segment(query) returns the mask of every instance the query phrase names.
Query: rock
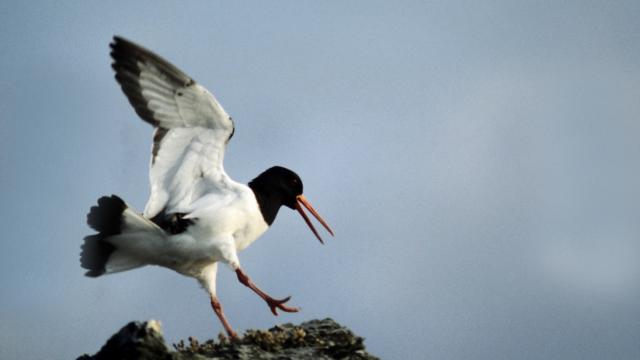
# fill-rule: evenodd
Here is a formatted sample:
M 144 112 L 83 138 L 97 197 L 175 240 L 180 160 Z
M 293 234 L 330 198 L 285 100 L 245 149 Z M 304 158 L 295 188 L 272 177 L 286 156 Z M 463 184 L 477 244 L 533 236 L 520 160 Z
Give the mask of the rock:
M 110 338 L 97 354 L 93 356 L 83 355 L 77 359 L 80 360 L 135 359 L 173 359 L 173 355 L 169 351 L 165 344 L 160 323 L 154 319 L 144 323 L 138 322 L 132 322 L 128 324 Z
M 240 339 L 232 340 L 221 334 L 217 340 L 208 340 L 202 343 L 193 338 L 172 345 L 175 351 L 170 350 L 165 344 L 160 323 L 154 320 L 146 322 L 131 322 L 111 337 L 98 353 L 92 356 L 84 355 L 77 360 L 100 360 L 113 359 L 186 360 L 269 359 L 288 360 L 335 359 L 352 360 L 359 359 L 372 360 L 377 358 L 367 353 L 363 343 L 364 339 L 353 334 L 350 330 L 328 318 L 323 320 L 313 320 L 296 325 L 290 324 L 279 325 L 268 330 L 248 330 Z

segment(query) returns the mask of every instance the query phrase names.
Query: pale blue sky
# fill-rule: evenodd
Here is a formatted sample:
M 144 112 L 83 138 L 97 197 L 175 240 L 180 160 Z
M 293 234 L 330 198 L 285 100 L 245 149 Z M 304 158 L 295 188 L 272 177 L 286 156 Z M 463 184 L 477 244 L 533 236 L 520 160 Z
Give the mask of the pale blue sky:
M 275 296 L 289 296 L 303 312 L 273 317 L 261 300 L 241 285 L 227 268 L 219 271 L 218 290 L 230 322 L 239 330 L 331 316 L 366 338 L 369 351 L 386 359 L 640 359 L 640 218 L 640 2 L 551 1 L 547 2 L 356 2 L 281 1 L 277 2 L 164 1 L 50 2 L 3 1 L 0 6 L 0 226 L 4 231 L 0 261 L 0 359 L 70 358 L 97 350 L 110 335 L 130 320 L 160 319 L 169 342 L 192 336 L 209 339 L 222 330 L 197 282 L 160 268 L 148 268 L 96 279 L 85 278 L 77 260 L 82 237 L 89 233 L 84 214 L 100 195 L 116 193 L 141 210 L 148 196 L 147 169 L 152 129 L 137 118 L 113 79 L 107 45 L 114 34 L 125 36 L 158 52 L 214 92 L 236 123 L 236 133 L 226 153 L 225 168 L 234 179 L 246 182 L 275 163 L 296 170 L 305 182 L 305 193 L 333 227 L 337 235 L 321 247 L 296 213 L 282 209 L 272 229 L 239 257 L 256 282 Z

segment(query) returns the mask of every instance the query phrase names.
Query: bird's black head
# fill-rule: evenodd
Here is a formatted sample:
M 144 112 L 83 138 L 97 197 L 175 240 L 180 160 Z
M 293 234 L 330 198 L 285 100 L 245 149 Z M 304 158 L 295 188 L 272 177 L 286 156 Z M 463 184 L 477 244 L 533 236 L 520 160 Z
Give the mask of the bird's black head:
M 279 166 L 275 166 L 268 169 L 259 175 L 248 184 L 255 193 L 259 193 L 265 200 L 272 201 L 276 206 L 284 205 L 295 210 L 297 196 L 303 194 L 303 186 L 302 181 L 296 173 L 286 168 Z
M 283 167 L 277 166 L 268 169 L 259 175 L 248 184 L 253 191 L 258 203 L 265 222 L 270 225 L 273 223 L 280 207 L 284 205 L 299 212 L 307 224 L 319 240 L 323 242 L 302 208 L 303 206 L 333 235 L 332 231 L 326 223 L 306 199 L 303 195 L 303 186 L 302 181 L 298 175 L 292 171 Z

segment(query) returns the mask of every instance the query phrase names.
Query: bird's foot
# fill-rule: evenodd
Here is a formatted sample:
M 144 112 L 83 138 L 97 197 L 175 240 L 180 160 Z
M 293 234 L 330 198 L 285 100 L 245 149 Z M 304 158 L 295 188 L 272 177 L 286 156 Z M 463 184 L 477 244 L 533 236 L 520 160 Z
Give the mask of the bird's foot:
M 290 300 L 291 296 L 289 296 L 283 299 L 275 299 L 267 295 L 265 299 L 264 299 L 270 308 L 272 313 L 276 316 L 278 315 L 277 308 L 285 312 L 291 312 L 289 313 L 298 312 L 300 309 L 297 307 L 291 307 L 284 304 Z
M 298 312 L 300 309 L 296 307 L 290 307 L 283 304 L 289 301 L 291 297 L 289 296 L 283 299 L 275 299 L 263 291 L 254 284 L 249 277 L 241 268 L 237 268 L 236 273 L 239 281 L 243 284 L 251 289 L 263 299 L 268 305 L 272 313 L 276 316 L 278 315 L 277 308 L 285 312 Z
M 221 322 L 231 341 L 232 340 L 238 340 L 238 335 L 232 328 L 225 316 L 220 303 L 215 295 L 211 295 L 211 306 Z
M 226 329 L 228 336 L 231 341 L 239 340 L 239 338 L 236 332 L 230 329 Z

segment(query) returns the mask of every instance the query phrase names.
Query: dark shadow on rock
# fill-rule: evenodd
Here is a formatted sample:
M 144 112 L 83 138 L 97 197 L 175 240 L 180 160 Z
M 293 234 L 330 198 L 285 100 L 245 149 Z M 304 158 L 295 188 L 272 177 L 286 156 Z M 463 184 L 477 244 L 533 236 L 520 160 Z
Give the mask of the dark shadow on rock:
M 135 359 L 172 360 L 187 360 L 268 359 L 288 360 L 335 359 L 378 359 L 365 351 L 362 337 L 354 335 L 350 330 L 329 318 L 322 320 L 313 320 L 296 325 L 290 324 L 279 325 L 268 330 L 248 330 L 240 339 L 230 340 L 221 334 L 217 340 L 208 340 L 202 343 L 193 338 L 172 345 L 175 351 L 170 350 L 165 343 L 159 322 L 152 320 L 145 322 L 131 322 L 111 337 L 98 353 L 92 356 L 84 355 L 77 360 Z

